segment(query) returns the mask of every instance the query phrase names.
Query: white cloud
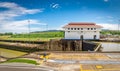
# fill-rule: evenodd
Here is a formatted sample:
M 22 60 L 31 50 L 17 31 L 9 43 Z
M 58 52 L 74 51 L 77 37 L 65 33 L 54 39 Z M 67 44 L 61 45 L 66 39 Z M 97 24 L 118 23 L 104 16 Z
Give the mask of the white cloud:
M 49 6 L 52 8 L 56 9 L 60 7 L 60 5 L 56 3 L 57 4 L 53 3 Z
M 105 17 L 97 16 L 96 19 L 103 19 Z
M 113 19 L 115 17 L 111 16 L 97 16 L 96 19 Z
M 18 16 L 20 16 L 26 14 L 33 14 L 44 11 L 41 9 L 42 10 L 38 9 L 27 9 L 18 5 L 19 4 L 8 2 L 0 2 L 0 8 L 6 8 L 8 9 L 4 11 L 0 11 L 0 20 L 2 20 L 12 18 Z
M 108 2 L 110 0 L 104 0 L 104 2 Z
M 116 30 L 118 30 L 118 24 L 114 24 L 106 23 L 96 23 L 99 25 L 103 26 L 103 29 Z M 120 29 L 120 26 L 119 27 Z
M 41 12 L 44 10 L 40 9 L 28 9 L 24 7 L 18 5 L 18 4 L 10 2 L 0 2 L 0 8 L 6 8 L 6 10 L 2 11 L 0 11 L 0 28 L 1 28 L 0 32 L 10 32 L 8 31 L 15 32 L 24 32 L 27 28 L 27 23 L 28 25 L 27 20 L 19 20 L 21 21 L 17 20 L 17 21 L 13 18 L 18 17 L 19 17 L 23 15 L 32 14 L 39 13 L 37 12 Z M 39 21 L 31 19 L 30 22 L 32 24 L 42 24 L 40 23 L 39 22 Z M 41 29 L 39 28 L 35 28 L 37 27 L 33 28 L 34 30 L 37 29 Z
M 28 25 L 32 26 L 30 27 L 31 31 L 39 31 L 43 29 L 38 26 L 44 25 L 42 26 L 47 25 L 45 23 L 41 23 L 37 20 L 31 19 L 30 20 L 29 19 L 30 23 L 28 23 L 28 20 L 15 21 L 9 22 L 6 23 L 1 25 L 1 29 L 5 31 L 9 32 L 13 31 L 11 32 L 28 32 Z M 35 27 L 31 27 L 34 25 L 38 25 Z M 1 30 L 0 32 L 2 32 Z
M 115 17 L 109 16 L 106 17 L 112 19 Z

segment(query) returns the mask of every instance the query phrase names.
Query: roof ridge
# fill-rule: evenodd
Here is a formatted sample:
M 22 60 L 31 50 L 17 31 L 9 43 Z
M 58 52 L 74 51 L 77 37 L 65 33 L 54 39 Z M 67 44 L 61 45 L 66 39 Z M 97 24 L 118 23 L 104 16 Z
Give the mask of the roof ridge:
M 91 23 L 83 22 L 72 22 L 67 25 L 95 25 L 95 23 Z
M 87 27 L 100 28 L 104 28 L 102 26 L 98 25 L 95 24 L 97 23 L 85 23 L 81 22 L 78 22 L 74 23 L 70 23 L 64 26 L 63 28 L 68 27 Z

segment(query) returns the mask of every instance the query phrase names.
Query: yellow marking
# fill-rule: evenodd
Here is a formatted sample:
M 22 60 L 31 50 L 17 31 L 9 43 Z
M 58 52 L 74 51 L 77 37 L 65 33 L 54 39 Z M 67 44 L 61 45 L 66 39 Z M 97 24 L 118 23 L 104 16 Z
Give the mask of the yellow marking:
M 113 70 L 120 70 L 120 68 L 116 68 L 110 69 L 103 69 L 103 66 L 99 65 L 96 66 L 97 70 L 94 70 L 90 69 L 92 70 L 87 69 L 85 70 L 82 68 L 82 64 L 80 64 L 80 71 L 104 71 L 108 70 L 107 71 L 111 70 L 115 71 Z
M 46 59 L 49 59 L 49 56 L 45 56 Z
M 42 64 L 44 61 L 45 60 L 40 60 L 40 64 Z
M 83 71 L 82 66 L 82 64 L 80 64 L 80 71 Z
M 101 71 L 99 70 L 79 70 L 82 71 Z
M 86 70 L 80 69 L 80 71 L 107 71 L 111 70 L 115 71 L 116 70 L 120 70 L 120 69 L 103 69 L 99 70 L 101 69 L 93 70 Z
M 104 70 L 120 70 L 120 69 L 116 68 L 117 69 L 101 69 L 101 71 Z
M 100 65 L 96 65 L 96 68 L 98 69 L 102 69 L 104 68 Z
M 42 54 L 40 57 L 40 58 L 44 58 Z

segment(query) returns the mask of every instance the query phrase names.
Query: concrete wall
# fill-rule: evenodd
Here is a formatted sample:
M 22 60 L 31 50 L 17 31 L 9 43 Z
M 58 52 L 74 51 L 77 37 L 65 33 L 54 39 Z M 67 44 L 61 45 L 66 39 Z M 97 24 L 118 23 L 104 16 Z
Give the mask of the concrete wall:
M 82 51 L 82 44 L 81 40 L 52 40 L 48 43 L 47 44 L 47 50 L 61 51 Z
M 97 45 L 97 44 L 91 42 L 87 42 L 85 41 L 81 44 L 83 45 L 82 50 L 83 51 L 94 51 Z
M 49 48 L 46 50 L 55 51 L 94 51 L 95 47 L 96 49 L 97 44 L 95 43 L 88 42 L 84 41 L 83 42 L 80 40 L 67 40 L 63 39 L 61 40 L 51 40 L 48 44 L 47 48 Z

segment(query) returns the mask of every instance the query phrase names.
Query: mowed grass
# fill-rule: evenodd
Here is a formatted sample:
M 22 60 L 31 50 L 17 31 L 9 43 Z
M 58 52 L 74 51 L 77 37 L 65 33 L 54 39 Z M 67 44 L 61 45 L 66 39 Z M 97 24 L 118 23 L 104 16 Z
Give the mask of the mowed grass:
M 29 33 L 23 34 L 25 33 L 20 34 L 6 35 L 4 35 L 0 36 L 0 39 L 5 40 L 15 40 L 28 41 L 49 41 L 51 39 L 60 39 L 64 37 L 64 32 L 62 31 L 57 31 L 55 32 L 41 32 L 33 33 L 27 34 Z
M 27 59 L 19 58 L 15 58 L 17 59 L 12 59 L 5 62 L 6 63 L 25 63 L 37 65 L 39 64 L 34 60 Z
M 19 38 L 15 38 L 11 37 L 12 38 L 7 38 L 3 40 L 14 40 L 27 41 L 49 41 L 51 39 L 61 39 L 63 37 L 59 37 L 47 38 L 21 38 L 23 37 Z
M 12 50 L 1 48 L 0 49 L 0 55 L 7 58 L 12 58 L 21 56 L 27 54 L 27 53 L 19 51 Z

